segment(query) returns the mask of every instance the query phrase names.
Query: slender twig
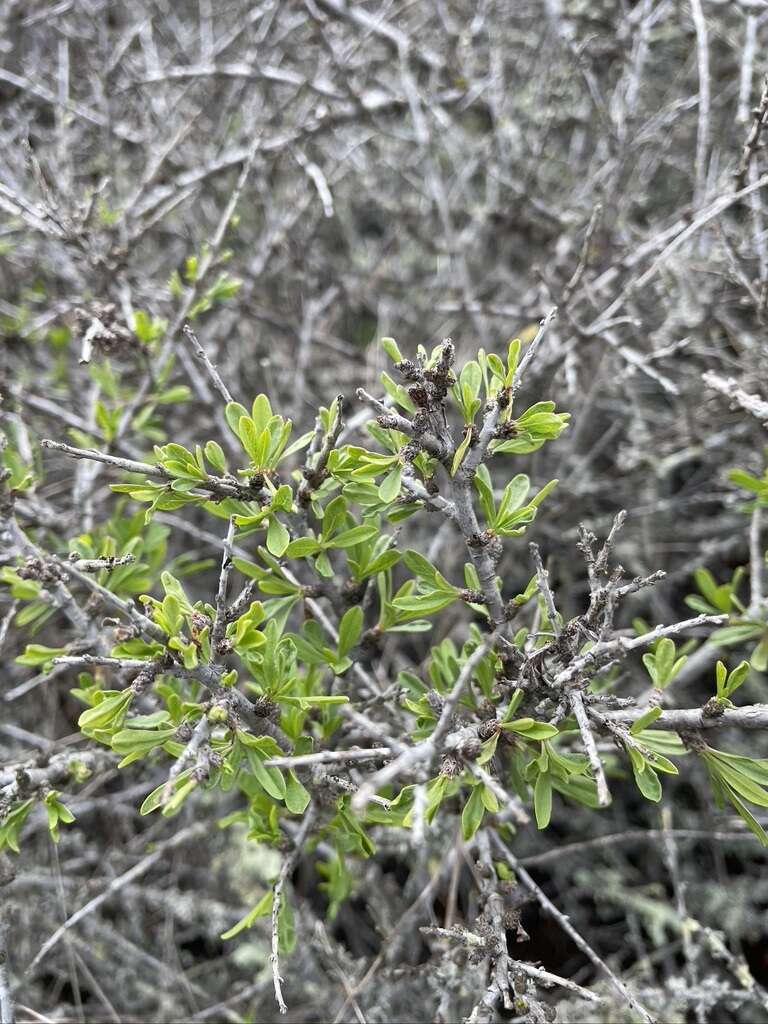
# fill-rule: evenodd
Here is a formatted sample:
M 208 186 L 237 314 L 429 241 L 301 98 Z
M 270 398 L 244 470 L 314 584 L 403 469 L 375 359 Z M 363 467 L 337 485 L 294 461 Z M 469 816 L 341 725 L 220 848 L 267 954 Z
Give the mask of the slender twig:
M 686 887 L 680 871 L 677 847 L 672 828 L 672 813 L 670 807 L 662 807 L 661 812 L 663 839 L 662 846 L 665 861 L 672 884 L 677 915 L 680 926 L 687 981 L 692 990 L 698 986 L 699 982 L 696 960 L 696 952 L 689 924 L 689 916 L 685 896 Z M 707 1017 L 702 1008 L 698 1006 L 694 1008 L 698 1024 L 706 1024 Z
M 211 726 L 207 716 L 204 712 L 194 727 L 191 736 L 169 771 L 169 775 L 162 792 L 161 803 L 166 804 L 173 794 L 174 784 L 188 764 L 196 760 L 204 746 L 208 743 L 211 735 Z
M 30 974 L 66 934 L 69 930 L 94 911 L 113 895 L 143 875 L 157 863 L 165 858 L 168 852 L 207 832 L 210 826 L 205 822 L 199 822 L 181 830 L 160 844 L 150 853 L 126 872 L 112 879 L 105 889 L 68 918 L 43 944 L 26 970 Z
M 611 798 L 605 773 L 591 728 L 581 691 L 571 691 L 569 695 L 569 702 L 579 729 L 584 747 L 597 784 L 597 793 L 599 806 L 604 807 L 611 803 Z
M 521 863 L 527 867 L 543 866 L 561 861 L 563 857 L 580 855 L 616 845 L 631 844 L 638 842 L 657 843 L 663 839 L 664 833 L 662 829 L 629 829 L 619 833 L 613 833 L 558 846 L 553 849 L 522 858 Z M 671 832 L 678 839 L 688 839 L 698 841 L 729 842 L 754 842 L 754 837 L 745 829 L 741 832 L 713 832 L 708 830 L 676 829 Z
M 743 147 L 739 165 L 734 175 L 735 190 L 743 188 L 746 181 L 748 171 L 753 158 L 758 149 L 762 132 L 765 127 L 768 116 L 768 74 L 763 78 L 763 87 L 758 104 L 752 111 L 752 123 Z
M 763 569 L 765 557 L 761 541 L 761 532 L 762 510 L 760 505 L 756 503 L 751 515 L 749 535 L 750 565 L 750 610 L 756 613 L 760 611 L 763 601 Z
M 665 709 L 653 723 L 653 729 L 689 732 L 701 729 L 722 728 L 728 726 L 733 726 L 744 729 L 764 729 L 768 727 L 768 704 L 755 704 L 744 707 L 718 709 L 718 714 L 713 714 L 704 709 Z M 638 719 L 646 709 L 640 708 L 631 710 L 601 711 L 600 717 L 610 722 L 630 724 Z
M 709 137 L 710 101 L 710 76 L 708 31 L 701 0 L 691 0 L 691 9 L 697 40 L 698 74 L 699 82 L 698 123 L 695 169 L 695 183 L 694 204 L 697 208 L 701 203 L 705 194 Z
M 61 452 L 73 458 L 90 460 L 100 462 L 131 473 L 138 473 L 143 475 L 160 477 L 169 481 L 173 479 L 172 474 L 163 467 L 103 453 L 93 449 L 82 449 L 49 439 L 42 439 L 40 443 L 43 448 Z
M 321 751 L 311 754 L 270 758 L 263 763 L 268 767 L 279 767 L 292 769 L 321 764 L 334 764 L 386 759 L 391 758 L 393 752 L 387 747 L 376 747 L 378 748 L 325 751 Z
M 233 567 L 232 556 L 232 547 L 234 538 L 235 526 L 234 518 L 230 517 L 224 545 L 216 599 L 216 608 L 214 621 L 210 635 L 210 651 L 209 664 L 213 663 L 221 652 L 220 646 L 224 638 L 227 622 L 227 608 L 226 601 L 228 580 Z
M 161 465 L 154 465 L 103 453 L 93 449 L 82 449 L 48 439 L 44 439 L 40 442 L 42 447 L 61 452 L 72 458 L 90 460 L 109 465 L 127 472 L 157 477 L 170 482 L 174 479 L 173 475 Z M 208 475 L 205 479 L 201 479 L 196 485 L 202 490 L 229 497 L 242 497 L 245 489 L 236 484 L 215 476 Z
M 528 367 L 536 356 L 540 345 L 549 326 L 556 317 L 558 311 L 557 307 L 553 307 L 540 322 L 538 330 L 533 339 L 527 347 L 525 352 L 516 369 L 511 387 L 513 398 L 522 384 Z
M 742 409 L 758 419 L 768 428 L 768 402 L 760 396 L 750 393 L 743 389 L 735 379 L 730 377 L 722 377 L 712 371 L 702 374 L 702 379 L 705 385 L 725 396 L 734 405 L 738 406 Z
M 529 546 L 533 559 L 536 570 L 537 586 L 539 591 L 543 598 L 551 624 L 556 636 L 560 634 L 557 612 L 552 592 L 549 585 L 548 572 L 544 567 L 539 548 L 536 543 L 531 542 Z
M 286 882 L 292 872 L 305 841 L 314 823 L 316 815 L 315 805 L 310 803 L 305 811 L 301 826 L 294 839 L 294 845 L 292 850 L 283 860 L 278 877 L 274 885 L 271 915 L 271 953 L 270 957 L 275 995 L 280 1014 L 285 1014 L 287 1009 L 282 992 L 282 979 L 280 975 L 279 954 L 279 918 L 282 901 L 283 890 Z
M 485 414 L 477 442 L 468 452 L 459 471 L 463 478 L 472 480 L 478 467 L 486 458 L 488 447 L 494 436 L 502 410 L 515 395 L 521 386 L 528 367 L 534 359 L 548 327 L 557 314 L 557 307 L 553 307 L 540 322 L 537 333 L 528 346 L 516 369 L 512 383 L 508 391 L 503 389 Z
M 583 675 L 618 657 L 624 656 L 628 652 L 648 645 L 658 639 L 667 636 L 673 636 L 706 624 L 719 625 L 727 621 L 728 616 L 702 614 L 694 618 L 669 625 L 660 625 L 642 635 L 630 638 L 622 636 L 598 642 L 586 653 L 577 657 L 565 668 L 554 677 L 552 684 L 554 689 L 562 689 Z
M 562 977 L 551 972 L 520 961 L 514 961 L 512 968 L 513 973 L 520 972 L 530 977 L 545 987 L 558 986 L 572 992 L 587 1001 L 594 1003 L 604 1002 L 603 998 L 569 979 Z
M 11 992 L 10 974 L 8 964 L 8 943 L 9 927 L 8 922 L 0 918 L 0 1023 L 5 1024 L 14 1024 L 14 1009 Z
M 571 297 L 578 286 L 588 265 L 592 239 L 601 219 L 603 211 L 602 203 L 597 202 L 593 208 L 582 245 L 577 265 L 572 276 L 563 290 L 561 301 L 563 306 L 567 305 Z
M 632 1010 L 640 1015 L 646 1024 L 655 1024 L 654 1019 L 623 982 L 580 934 L 564 914 L 560 912 L 523 866 L 521 862 L 496 833 L 492 831 L 491 838 L 502 856 L 506 859 L 520 881 L 534 897 L 542 909 L 554 919 L 577 946 L 597 968 L 604 972 L 613 986 Z
M 183 328 L 183 333 L 189 341 L 203 365 L 214 386 L 226 403 L 234 402 L 234 398 L 222 379 L 216 367 L 211 361 L 202 345 L 189 325 L 185 324 Z
M 417 428 L 413 422 L 406 417 L 390 408 L 360 387 L 357 391 L 357 397 L 373 407 L 378 413 L 383 426 L 397 430 L 417 440 L 419 444 L 430 454 L 439 460 L 445 458 L 446 453 L 443 445 L 433 434 Z

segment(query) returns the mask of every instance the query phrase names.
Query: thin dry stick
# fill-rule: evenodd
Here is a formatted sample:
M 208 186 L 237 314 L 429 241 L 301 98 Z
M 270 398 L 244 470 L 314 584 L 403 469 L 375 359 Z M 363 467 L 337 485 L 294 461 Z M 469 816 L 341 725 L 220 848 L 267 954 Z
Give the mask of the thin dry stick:
M 694 709 L 680 709 L 664 710 L 659 718 L 654 721 L 653 728 L 677 731 L 691 731 L 729 726 L 735 726 L 745 729 L 768 729 L 768 704 L 755 704 L 748 706 L 723 709 L 721 713 L 713 715 L 702 708 Z M 630 724 L 638 719 L 647 709 L 640 708 L 630 710 L 606 711 L 600 713 L 601 718 L 613 722 Z
M 95 910 L 114 894 L 144 874 L 158 862 L 164 859 L 168 851 L 174 849 L 188 841 L 209 831 L 208 822 L 199 822 L 182 830 L 164 842 L 130 869 L 112 880 L 104 890 L 64 921 L 41 947 L 27 969 L 27 973 L 31 973 L 43 959 L 58 943 L 70 929 Z
M 205 712 L 198 721 L 189 740 L 180 754 L 174 762 L 169 772 L 168 778 L 162 792 L 161 803 L 166 804 L 172 795 L 175 781 L 180 777 L 183 771 L 189 763 L 196 761 L 201 750 L 209 741 L 211 734 L 211 725 Z
M 575 271 L 563 290 L 561 302 L 565 307 L 578 286 L 588 265 L 590 249 L 593 236 L 602 216 L 603 210 L 602 204 L 598 202 L 594 207 L 589 221 Z
M 232 552 L 235 528 L 234 517 L 230 517 L 224 545 L 216 599 L 215 619 L 210 634 L 210 647 L 209 664 L 213 664 L 220 653 L 219 649 L 224 637 L 227 621 L 227 606 L 226 601 L 228 580 L 233 567 Z
M 384 963 L 389 947 L 402 932 L 405 925 L 431 895 L 445 873 L 452 871 L 455 864 L 460 860 L 458 847 L 454 846 L 444 858 L 433 875 L 417 898 L 390 931 L 384 942 L 380 951 L 371 963 L 360 980 L 354 984 L 350 993 L 346 997 L 341 1007 L 334 1018 L 334 1024 L 340 1024 L 351 1001 L 355 997 L 365 988 Z M 466 851 L 471 849 L 473 842 L 466 845 Z
M 764 426 L 768 428 L 768 403 L 761 396 L 747 392 L 740 386 L 738 381 L 731 377 L 722 377 L 712 371 L 708 371 L 701 376 L 705 385 L 725 396 L 734 405 L 738 406 L 746 412 L 762 421 Z
M 763 79 L 763 89 L 757 107 L 753 109 L 752 114 L 753 118 L 751 126 L 743 147 L 740 163 L 734 176 L 736 190 L 743 188 L 751 162 L 759 146 L 761 134 L 765 126 L 768 113 L 768 74 Z
M 282 993 L 282 979 L 280 975 L 279 962 L 279 917 L 281 906 L 283 889 L 287 880 L 293 869 L 309 832 L 314 823 L 316 812 L 314 804 L 310 803 L 305 812 L 301 826 L 295 837 L 293 850 L 283 861 L 278 878 L 273 889 L 273 898 L 271 916 L 271 953 L 270 957 L 275 995 L 280 1014 L 287 1014 L 287 1008 Z
M 529 874 L 515 855 L 495 832 L 490 835 L 500 852 L 507 860 L 518 878 L 535 898 L 543 910 L 552 917 L 593 964 L 606 974 L 612 985 L 620 994 L 630 1008 L 641 1016 L 645 1024 L 655 1024 L 654 1018 L 637 1000 L 633 994 L 621 980 L 592 948 L 573 926 L 565 915 L 561 913 Z
M 11 993 L 10 977 L 8 967 L 8 954 L 7 950 L 9 926 L 5 920 L 0 919 L 0 1024 L 14 1024 L 14 1011 Z
M 699 83 L 698 124 L 695 171 L 695 183 L 694 204 L 697 208 L 701 203 L 705 194 L 706 184 L 710 110 L 710 79 L 708 34 L 706 20 L 702 8 L 701 0 L 691 0 L 691 10 L 695 28 L 697 41 L 698 73 Z
M 685 896 L 685 884 L 680 873 L 677 848 L 672 831 L 672 812 L 667 806 L 661 810 L 663 838 L 663 853 L 670 877 L 675 898 L 676 909 L 680 927 L 687 982 L 691 989 L 698 987 L 699 981 L 696 963 L 696 949 L 692 939 Z M 706 1015 L 702 1006 L 699 1004 L 694 1007 L 698 1024 L 706 1024 Z
M 232 403 L 234 399 L 220 375 L 217 369 L 210 359 L 196 336 L 188 324 L 184 324 L 183 332 L 191 344 L 197 356 L 201 361 L 214 386 L 226 403 Z
M 762 512 L 760 504 L 756 504 L 752 512 L 749 535 L 750 561 L 750 610 L 759 612 L 763 602 L 763 574 L 764 554 L 761 543 L 761 526 Z
M 519 972 L 527 975 L 545 987 L 558 986 L 566 989 L 576 994 L 581 998 L 592 1003 L 599 1003 L 603 1001 L 601 997 L 569 979 L 561 977 L 550 972 L 521 961 L 515 961 L 512 968 L 513 972 Z
M 661 830 L 634 829 L 618 833 L 612 833 L 594 838 L 563 845 L 550 850 L 523 858 L 520 862 L 527 867 L 542 866 L 560 861 L 563 857 L 576 855 L 627 843 L 634 843 L 638 841 L 657 842 L 663 839 L 665 833 Z M 705 830 L 685 829 L 670 830 L 676 839 L 708 840 L 720 842 L 753 842 L 754 838 L 751 832 L 713 832 Z
M 607 806 L 612 801 L 604 769 L 597 748 L 594 736 L 592 732 L 584 702 L 582 691 L 574 691 L 569 694 L 569 702 L 581 734 L 583 744 L 596 781 L 597 788 L 598 802 L 601 807 Z
M 311 754 L 270 758 L 263 763 L 268 767 L 283 767 L 291 769 L 320 764 L 353 762 L 384 759 L 392 757 L 392 752 L 387 746 L 367 749 L 356 749 L 329 751 L 321 751 Z
M 538 589 L 544 600 L 551 623 L 556 636 L 560 633 L 559 626 L 554 598 L 549 585 L 548 576 L 548 572 L 544 567 L 539 548 L 536 543 L 532 542 L 528 545 L 534 561 L 536 571 L 537 585 Z
M 649 267 L 637 278 L 630 279 L 615 300 L 594 319 L 584 331 L 587 336 L 599 335 L 605 328 L 606 322 L 620 310 L 630 295 L 638 292 L 650 282 L 673 253 L 683 245 L 704 226 L 732 206 L 768 185 L 768 173 L 733 194 L 721 196 L 710 204 L 690 223 L 684 222 L 675 225 L 679 230 L 655 258 Z
M 82 449 L 48 439 L 44 439 L 40 441 L 41 447 L 61 452 L 73 458 L 90 460 L 112 466 L 126 472 L 158 477 L 170 482 L 175 478 L 163 465 L 154 465 L 111 455 L 92 449 Z M 225 479 L 208 474 L 205 480 L 201 479 L 197 485 L 200 488 L 221 496 L 236 497 L 242 496 L 242 489 L 235 483 L 231 483 Z

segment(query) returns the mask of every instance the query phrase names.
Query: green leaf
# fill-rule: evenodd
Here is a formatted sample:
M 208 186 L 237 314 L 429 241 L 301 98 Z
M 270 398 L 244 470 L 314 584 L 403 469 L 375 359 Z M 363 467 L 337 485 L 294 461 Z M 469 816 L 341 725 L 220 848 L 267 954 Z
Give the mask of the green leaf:
M 395 339 L 388 337 L 380 338 L 380 344 L 382 348 L 394 363 L 399 363 L 403 361 L 403 357 L 395 340 Z
M 633 771 L 636 783 L 643 796 L 650 801 L 657 802 L 661 799 L 662 791 L 661 784 L 655 771 L 646 760 L 644 763 L 644 768 L 642 771 L 637 768 L 633 759 L 632 761 Z
M 176 731 L 175 727 L 161 730 L 154 729 L 126 728 L 116 733 L 112 738 L 111 745 L 114 750 L 121 754 L 145 753 L 164 743 L 174 735 Z
M 505 487 L 497 510 L 497 520 L 501 521 L 522 506 L 530 489 L 530 481 L 528 476 L 524 474 L 517 474 Z
M 427 823 L 431 824 L 443 799 L 445 798 L 448 785 L 450 781 L 449 776 L 441 774 L 430 781 L 427 785 L 427 799 L 425 809 L 425 819 Z
M 0 824 L 0 852 L 6 847 L 19 854 L 19 836 L 24 825 L 35 804 L 34 797 L 13 805 L 4 819 Z
M 723 627 L 716 630 L 710 635 L 710 642 L 717 645 L 731 645 L 743 642 L 747 640 L 760 635 L 763 628 L 762 624 L 755 622 Z
M 310 794 L 296 776 L 292 769 L 286 772 L 286 788 L 285 803 L 288 810 L 294 814 L 303 814 L 310 801 Z
M 349 697 L 345 695 L 318 695 L 298 696 L 279 694 L 276 699 L 280 703 L 285 703 L 299 707 L 303 710 L 307 710 L 314 706 L 323 706 L 344 704 L 349 702 Z M 326 659 L 320 655 L 316 661 L 312 660 L 311 664 L 326 664 Z
M 291 542 L 285 550 L 285 556 L 291 558 L 304 557 L 316 554 L 321 548 L 320 543 L 313 538 L 307 537 L 302 537 Z
M 768 634 L 765 634 L 758 645 L 754 649 L 750 658 L 750 663 L 751 667 L 760 672 L 765 672 L 768 667 Z
M 226 461 L 224 453 L 220 445 L 213 440 L 209 440 L 204 447 L 205 456 L 209 463 L 220 473 L 226 472 Z
M 481 744 L 481 754 L 476 758 L 476 763 L 481 766 L 491 760 L 495 753 L 498 743 L 500 732 L 496 732 Z
M 433 582 L 437 571 L 430 561 L 418 552 L 408 548 L 403 554 L 403 560 L 408 569 L 417 577 Z
M 768 792 L 744 773 L 737 767 L 720 759 L 717 763 L 717 771 L 733 790 L 749 802 L 762 807 L 768 807 Z
M 427 615 L 436 613 L 457 599 L 458 591 L 450 594 L 438 591 L 421 595 L 398 598 L 394 599 L 392 603 L 397 610 L 411 615 Z
M 256 430 L 260 432 L 264 430 L 272 417 L 273 413 L 269 399 L 265 394 L 261 393 L 255 397 L 252 406 L 251 417 L 254 423 Z
M 284 800 L 286 793 L 286 784 L 281 772 L 277 767 L 265 767 L 262 757 L 257 750 L 247 747 L 248 762 L 252 772 L 256 779 L 268 795 L 277 800 Z
M 745 805 L 729 787 L 725 787 L 725 795 L 747 826 L 753 833 L 759 841 L 763 847 L 768 847 L 768 837 L 760 824 Z
M 482 822 L 486 810 L 483 800 L 483 793 L 484 785 L 480 783 L 475 785 L 463 809 L 461 817 L 461 828 L 463 840 L 468 841 L 476 833 Z
M 451 471 L 451 476 L 455 476 L 458 469 L 470 444 L 472 437 L 472 430 L 471 426 L 466 426 L 463 440 L 457 448 L 452 462 Z
M 279 519 L 274 515 L 270 517 L 266 540 L 266 546 L 270 553 L 277 557 L 281 557 L 286 551 L 290 542 L 290 535 L 287 529 Z
M 350 548 L 371 539 L 379 533 L 378 527 L 373 526 L 361 525 L 352 528 L 341 533 L 332 539 L 330 546 L 334 548 Z
M 258 919 L 270 916 L 272 911 L 273 897 L 273 891 L 270 889 L 242 919 L 230 929 L 220 935 L 220 938 L 225 941 L 234 937 L 242 931 L 251 927 Z
M 78 720 L 78 725 L 82 731 L 98 729 L 103 729 L 110 725 L 119 725 L 122 721 L 133 698 L 132 690 L 128 689 L 123 691 L 101 691 L 102 699 L 92 707 L 81 713 Z
M 546 772 L 540 772 L 537 777 L 534 789 L 534 810 L 537 826 L 540 830 L 546 828 L 549 824 L 551 819 L 552 805 L 552 784 L 550 775 Z
M 500 727 L 505 731 L 511 731 L 519 734 L 530 740 L 543 740 L 551 738 L 558 734 L 558 728 L 548 723 L 538 722 L 530 718 L 525 718 L 516 720 L 504 722 Z
M 291 953 L 295 947 L 296 941 L 296 936 L 293 912 L 289 899 L 285 891 L 283 891 L 278 916 L 278 949 L 281 954 L 287 955 Z
M 401 484 L 402 466 L 398 463 L 384 478 L 378 489 L 378 494 L 382 501 L 389 503 L 395 500 L 400 495 Z
M 244 406 L 236 402 L 230 402 L 225 407 L 225 419 L 232 432 L 236 437 L 240 438 L 238 427 L 241 418 L 248 417 L 248 413 Z
M 339 633 L 338 652 L 340 657 L 344 657 L 357 643 L 360 637 L 363 623 L 363 612 L 361 606 L 354 606 L 347 611 L 342 618 L 339 625 Z
M 492 789 L 485 784 L 480 787 L 481 791 L 481 798 L 485 809 L 491 813 L 499 812 L 500 806 L 498 799 Z
M 16 663 L 31 667 L 50 665 L 53 658 L 66 654 L 66 647 L 52 648 L 37 644 L 28 644 L 25 649 L 24 653 L 15 659 Z
M 655 705 L 650 708 L 634 722 L 630 729 L 630 734 L 636 736 L 658 719 L 662 713 L 661 706 Z

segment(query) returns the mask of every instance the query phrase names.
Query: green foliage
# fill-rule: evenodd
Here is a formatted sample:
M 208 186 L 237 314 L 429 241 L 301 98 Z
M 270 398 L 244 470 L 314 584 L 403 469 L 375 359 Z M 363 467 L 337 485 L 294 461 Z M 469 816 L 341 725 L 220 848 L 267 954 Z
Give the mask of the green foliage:
M 60 838 L 59 823 L 69 824 L 76 820 L 74 815 L 62 802 L 59 798 L 60 794 L 56 790 L 51 790 L 46 795 L 43 801 L 47 814 L 47 822 L 48 830 L 53 841 L 58 844 Z
M 154 318 L 144 311 L 136 310 L 133 315 L 133 331 L 139 341 L 143 344 L 148 346 L 152 345 L 163 337 L 167 329 L 167 320 L 160 318 Z
M 768 760 L 761 760 L 724 752 L 705 745 L 700 755 L 706 767 L 712 789 L 717 805 L 722 808 L 726 802 L 730 803 L 748 827 L 764 847 L 768 847 L 768 836 L 746 805 L 748 803 L 761 807 L 768 807 Z
M 662 797 L 662 789 L 658 773 L 677 775 L 679 770 L 663 751 L 671 742 L 672 752 L 679 754 L 683 753 L 682 746 L 674 733 L 669 741 L 662 732 L 647 728 L 662 714 L 661 707 L 653 706 L 633 724 L 629 731 L 623 738 L 624 747 L 629 759 L 637 787 L 646 799 L 657 803 Z M 663 664 L 669 664 L 668 660 Z
M 4 818 L 0 823 L 0 851 L 8 849 L 16 853 L 20 853 L 19 840 L 21 831 L 36 802 L 34 797 L 15 803 L 11 806 Z
M 504 488 L 498 506 L 495 502 L 491 477 L 486 466 L 480 466 L 475 474 L 474 482 L 478 495 L 479 502 L 489 527 L 500 536 L 518 536 L 524 533 L 526 528 L 535 518 L 540 504 L 544 499 L 557 485 L 557 480 L 550 481 L 531 498 L 527 497 L 530 490 L 530 479 L 524 474 L 517 474 Z
M 750 666 L 748 662 L 743 661 L 735 668 L 729 672 L 725 665 L 722 661 L 718 661 L 716 667 L 716 696 L 718 701 L 728 707 L 733 706 L 730 697 L 735 691 L 748 678 Z
M 766 467 L 762 477 L 756 477 L 741 469 L 734 469 L 729 472 L 728 477 L 730 481 L 740 488 L 746 490 L 755 495 L 756 504 L 764 507 L 768 505 L 768 467 Z
M 187 389 L 171 383 L 172 361 L 158 368 L 150 395 L 142 396 L 105 359 L 88 367 L 96 387 L 93 436 L 80 434 L 82 446 L 115 445 L 127 421 L 153 452 L 155 462 L 112 488 L 120 497 L 114 516 L 58 547 L 88 567 L 93 590 L 121 616 L 118 627 L 88 642 L 97 665 L 130 665 L 118 688 L 107 689 L 108 669 L 80 673 L 72 695 L 83 705 L 77 723 L 84 737 L 118 757 L 120 770 L 142 762 L 161 767 L 166 777 L 143 801 L 139 812 L 170 817 L 220 793 L 238 797 L 220 826 L 242 828 L 249 842 L 280 848 L 304 816 L 323 809 L 309 839 L 332 918 L 354 889 L 353 861 L 374 856 L 381 829 L 434 828 L 439 815 L 457 825 L 466 843 L 484 827 L 509 828 L 493 817 L 515 800 L 530 807 L 538 829 L 546 829 L 567 804 L 596 809 L 605 802 L 565 693 L 551 694 L 552 676 L 572 662 L 588 666 L 571 680 L 587 699 L 612 698 L 615 679 L 597 659 L 602 638 L 594 619 L 562 620 L 533 575 L 521 592 L 510 596 L 496 573 L 502 541 L 513 542 L 529 529 L 558 480 L 533 487 L 528 473 L 507 471 L 507 456 L 526 456 L 560 435 L 569 419 L 546 400 L 514 413 L 521 342 L 512 341 L 504 358 L 481 350 L 454 374 L 442 345 L 406 361 L 393 338 L 381 344 L 403 375 L 404 385 L 383 374 L 382 384 L 399 416 L 383 415 L 368 424 L 365 444 L 339 443 L 343 411 L 339 399 L 318 411 L 315 429 L 291 442 L 292 426 L 261 393 L 248 407 L 232 400 L 224 406 L 225 448 L 213 438 L 188 446 L 168 440 L 155 410 L 187 399 Z M 388 699 L 397 702 L 404 750 L 423 755 L 413 776 L 390 778 L 361 810 L 354 802 L 355 783 L 320 768 L 326 752 L 341 743 L 369 663 L 397 633 L 428 633 L 449 606 L 455 616 L 475 616 L 458 642 L 451 635 L 438 637 L 418 670 L 395 658 L 391 688 L 379 695 L 376 670 L 367 707 Z M 652 728 L 662 711 L 653 705 L 629 727 L 594 720 L 613 735 L 618 752 L 604 761 L 611 778 L 631 774 L 644 799 L 660 802 L 662 775 L 675 775 L 686 749 L 677 734 Z M 206 592 L 185 578 L 213 565 L 187 556 L 168 560 L 168 529 L 154 515 L 188 506 L 227 531 L 219 588 Z M 758 640 L 750 664 L 759 669 L 768 659 L 765 623 L 739 599 L 740 571 L 725 585 L 700 568 L 689 607 L 732 618 L 712 639 L 724 645 Z M 768 841 L 745 803 L 768 806 L 768 763 L 707 748 L 700 750 L 717 802 L 729 801 L 763 843 Z M 405 539 L 403 521 L 425 510 L 443 512 L 464 538 L 463 580 L 457 581 Z M 18 851 L 20 832 L 37 801 L 45 807 L 51 839 L 74 818 L 56 789 L 43 786 L 10 802 L 0 823 L 0 847 Z M 0 579 L 20 605 L 14 622 L 34 632 L 62 607 L 31 572 L 5 565 Z M 190 257 L 170 289 L 197 297 L 189 315 L 198 315 L 240 285 L 223 273 L 205 290 L 202 254 Z M 676 679 L 691 647 L 662 636 L 641 658 L 653 686 L 661 691 Z M 16 663 L 47 673 L 57 658 L 79 648 L 28 643 Z M 729 672 L 718 662 L 715 700 L 725 708 L 750 671 L 746 660 Z M 137 310 L 132 329 L 144 347 L 163 339 L 168 323 Z M 222 938 L 231 939 L 273 913 L 273 887 Z M 19 490 L 34 486 L 34 476 L 8 445 L 3 454 L 9 485 Z M 296 939 L 288 894 L 282 891 L 277 922 L 280 951 L 289 952 Z
M 655 687 L 659 689 L 665 689 L 672 681 L 686 662 L 688 656 L 677 657 L 676 645 L 672 639 L 666 637 L 661 639 L 653 651 L 643 655 L 642 661 Z
M 709 614 L 729 614 L 729 623 L 715 630 L 710 634 L 709 641 L 718 646 L 739 646 L 750 641 L 758 641 L 751 649 L 750 664 L 756 670 L 764 673 L 768 668 L 768 623 L 758 610 L 747 608 L 738 595 L 738 588 L 744 576 L 744 568 L 738 568 L 734 573 L 730 582 L 718 585 L 707 568 L 699 568 L 693 575 L 701 595 L 689 595 L 685 600 L 687 605 L 695 610 Z

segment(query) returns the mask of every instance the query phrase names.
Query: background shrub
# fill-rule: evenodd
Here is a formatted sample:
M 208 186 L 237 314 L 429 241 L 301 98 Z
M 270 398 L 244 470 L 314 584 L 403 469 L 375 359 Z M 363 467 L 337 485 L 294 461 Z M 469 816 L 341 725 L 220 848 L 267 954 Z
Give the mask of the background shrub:
M 766 244 L 761 133 L 768 103 L 759 60 L 766 22 L 759 4 L 427 3 L 389 7 L 343 0 L 217 5 L 8 2 L 0 13 L 0 150 L 2 392 L 0 779 L 0 1018 L 27 1020 L 274 1020 L 285 1003 L 292 1020 L 763 1020 L 767 1016 L 763 857 L 767 775 L 764 691 L 768 652 L 764 585 Z

